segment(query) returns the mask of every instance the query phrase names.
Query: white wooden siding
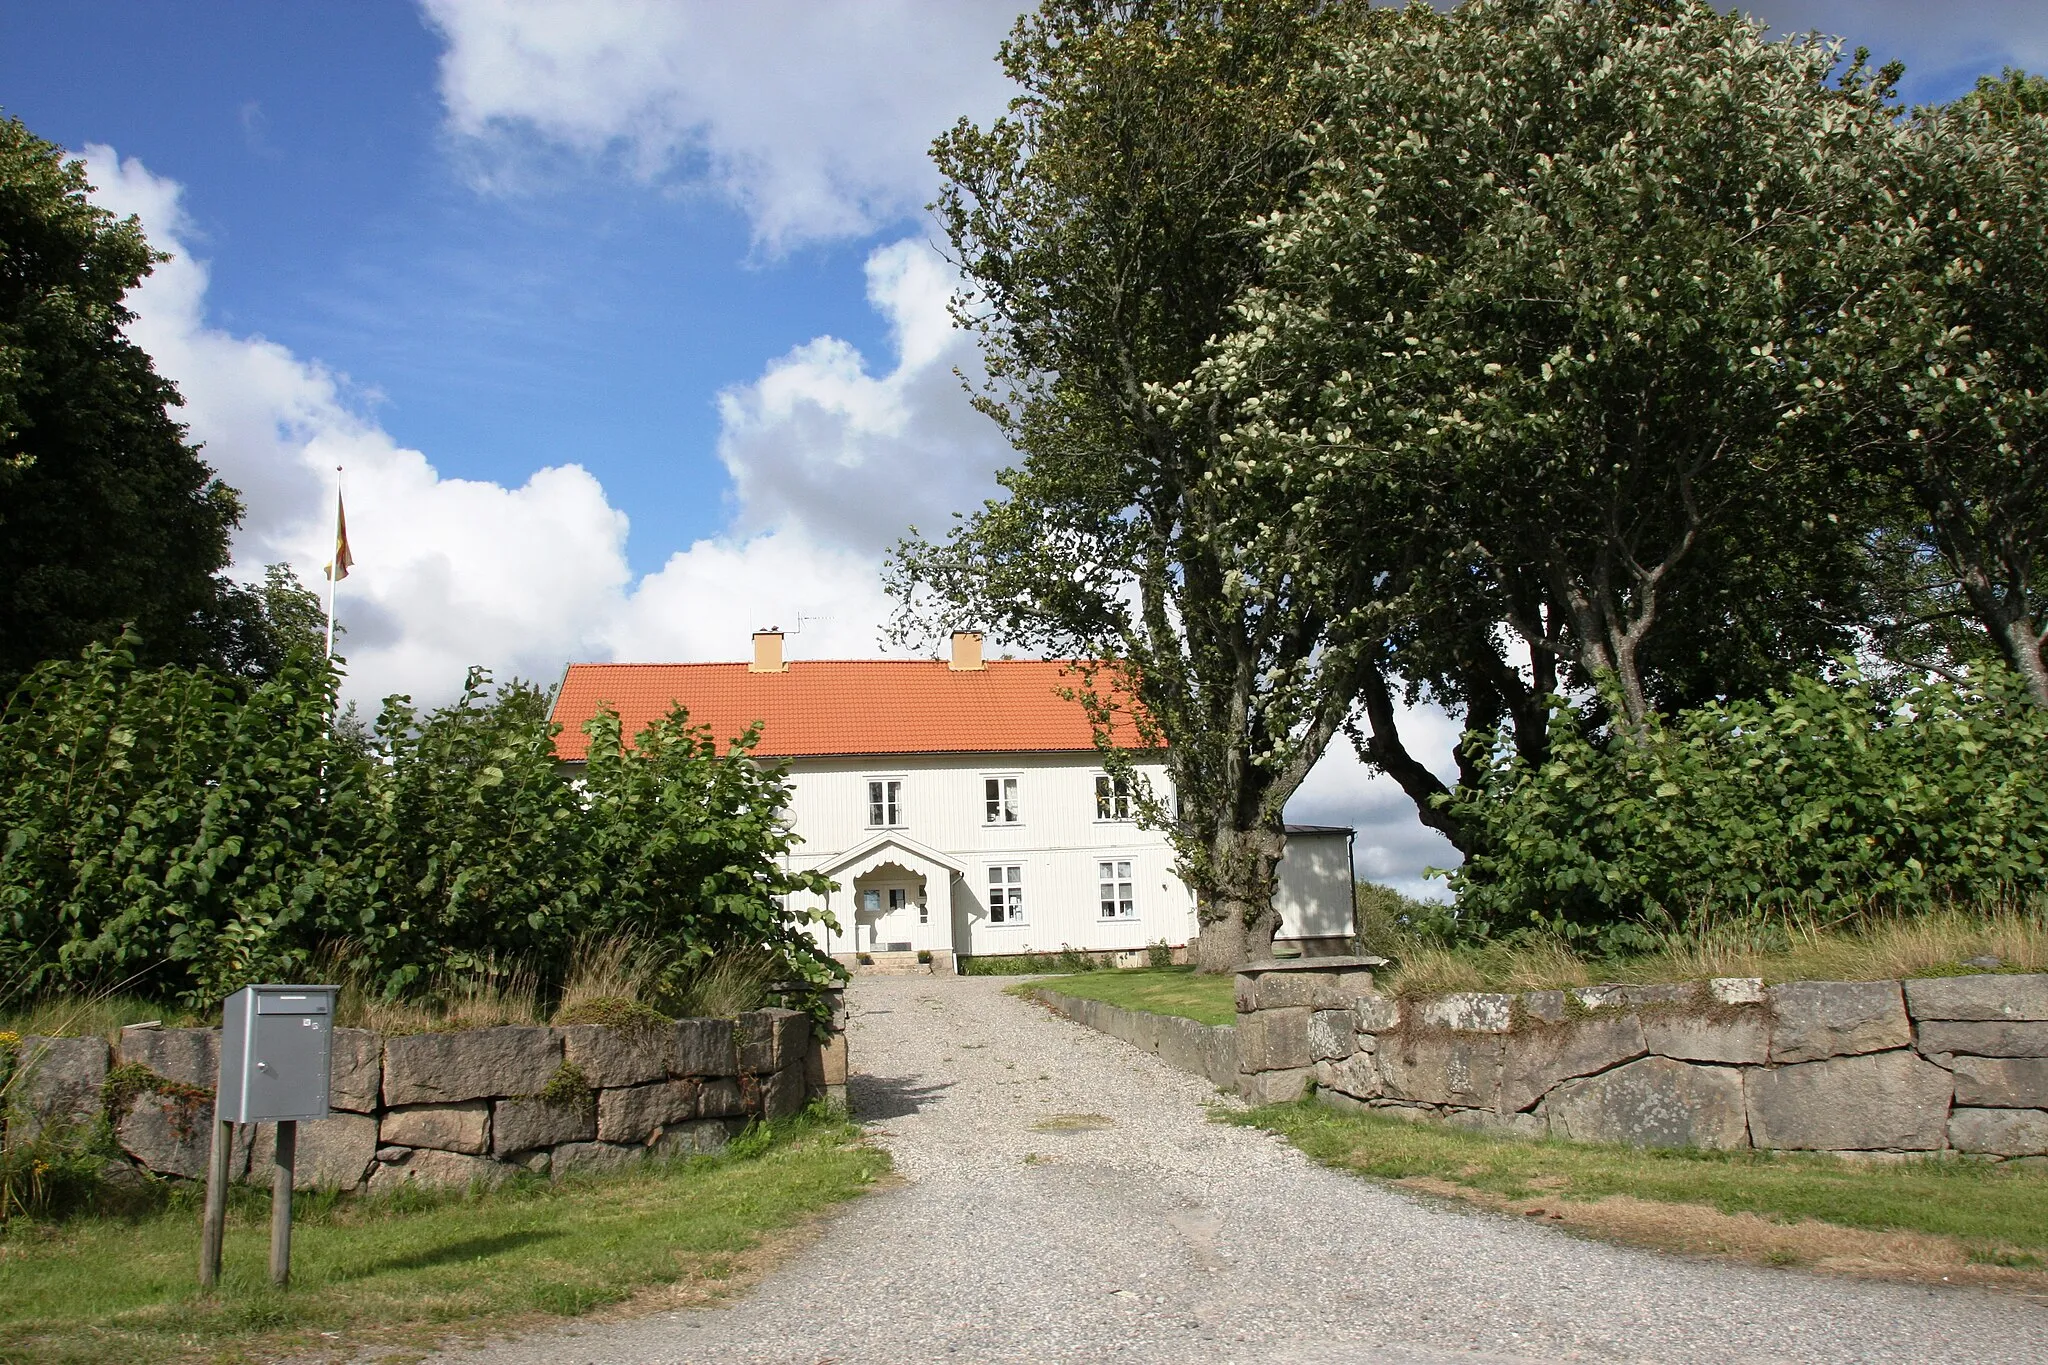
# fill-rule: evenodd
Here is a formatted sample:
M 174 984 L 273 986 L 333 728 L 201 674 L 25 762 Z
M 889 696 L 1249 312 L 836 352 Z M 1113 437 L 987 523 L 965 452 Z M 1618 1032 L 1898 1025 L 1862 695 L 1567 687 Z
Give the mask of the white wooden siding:
M 1173 872 L 1174 855 L 1164 834 L 1129 821 L 1097 820 L 1094 778 L 1102 770 L 1092 754 L 992 754 L 794 759 L 790 764 L 791 819 L 802 842 L 790 861 L 799 870 L 826 867 L 880 836 L 896 835 L 959 865 L 958 874 L 928 866 L 923 890 L 932 912 L 929 923 L 917 924 L 915 899 L 876 929 L 874 941 L 970 955 L 1056 951 L 1065 946 L 1095 951 L 1141 948 L 1152 943 L 1185 944 L 1196 931 L 1193 896 Z M 1350 933 L 1350 869 L 1344 836 L 1305 835 L 1301 853 L 1283 858 L 1278 895 L 1285 937 Z M 858 891 L 911 882 L 913 854 L 903 861 L 845 878 L 828 900 L 841 932 L 818 937 L 834 953 L 868 949 L 869 941 L 853 939 Z M 987 913 L 988 868 L 1022 866 L 1026 917 L 1022 924 L 992 924 Z M 1135 918 L 1105 920 L 1099 915 L 1099 862 L 1131 861 Z M 900 827 L 888 831 L 868 825 L 867 782 L 874 777 L 904 780 Z M 1016 776 L 1021 820 L 1014 824 L 985 822 L 985 778 Z M 1171 800 L 1170 782 L 1162 765 L 1138 768 L 1160 798 Z

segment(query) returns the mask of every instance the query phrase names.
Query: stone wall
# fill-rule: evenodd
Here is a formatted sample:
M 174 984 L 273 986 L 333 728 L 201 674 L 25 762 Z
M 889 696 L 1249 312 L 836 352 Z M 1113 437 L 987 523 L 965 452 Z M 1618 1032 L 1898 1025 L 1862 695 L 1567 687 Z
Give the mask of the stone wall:
M 791 1117 L 813 1097 L 845 1102 L 844 1002 L 833 993 L 831 1030 L 815 1038 L 808 1015 L 785 1009 L 755 1010 L 731 1019 L 692 1019 L 641 1026 L 506 1027 L 386 1036 L 360 1029 L 335 1029 L 329 1119 L 300 1123 L 296 1168 L 300 1187 L 389 1189 L 406 1183 L 441 1185 L 495 1184 L 520 1169 L 557 1177 L 575 1170 L 611 1168 L 644 1158 L 716 1151 L 753 1119 Z M 105 1117 L 121 1150 L 139 1167 L 163 1176 L 202 1179 L 207 1165 L 220 1046 L 219 1029 L 130 1028 L 112 1046 L 103 1038 L 22 1038 L 16 1050 L 17 1079 L 7 1087 L 7 1141 L 17 1141 L 53 1123 L 77 1128 Z M 267 1182 L 275 1125 L 239 1125 L 229 1167 L 235 1177 Z
M 1296 1099 L 1311 1085 L 1324 1103 L 1511 1133 L 1647 1145 L 1899 1154 L 1949 1152 L 1984 1160 L 2048 1161 L 2048 975 L 1988 975 L 1879 982 L 1796 982 L 1768 987 L 1753 979 L 1394 1000 L 1372 990 L 1369 963 L 1357 959 L 1250 970 L 1238 977 L 1240 1093 L 1258 1102 Z
M 1042 987 L 1031 992 L 1035 998 L 1059 1014 L 1159 1056 L 1167 1064 L 1226 1089 L 1236 1088 L 1239 1068 L 1235 1029 L 1229 1026 L 1207 1026 L 1185 1018 L 1128 1009 L 1105 1002 L 1065 995 Z

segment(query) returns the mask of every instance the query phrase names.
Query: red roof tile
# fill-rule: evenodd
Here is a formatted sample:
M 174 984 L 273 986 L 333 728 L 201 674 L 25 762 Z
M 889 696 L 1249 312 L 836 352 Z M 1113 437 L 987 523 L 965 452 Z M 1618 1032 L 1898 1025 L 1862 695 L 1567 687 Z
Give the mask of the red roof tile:
M 1058 694 L 1081 683 L 1080 674 L 1061 661 L 991 661 L 980 671 L 952 671 L 944 661 L 871 661 L 791 661 L 783 673 L 752 672 L 746 664 L 570 664 L 554 709 L 558 754 L 567 761 L 586 758 L 588 742 L 581 725 L 607 703 L 617 711 L 630 738 L 680 702 L 694 723 L 709 725 L 719 742 L 728 741 L 759 720 L 764 732 L 756 752 L 765 756 L 995 752 L 1087 751 L 1095 746 L 1082 704 Z M 1135 745 L 1136 728 L 1122 720 L 1117 741 Z

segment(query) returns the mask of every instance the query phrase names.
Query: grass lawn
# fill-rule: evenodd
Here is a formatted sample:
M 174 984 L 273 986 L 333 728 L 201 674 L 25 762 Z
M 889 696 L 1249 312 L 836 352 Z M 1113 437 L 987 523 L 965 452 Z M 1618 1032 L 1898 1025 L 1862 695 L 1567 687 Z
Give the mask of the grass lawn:
M 845 1122 L 808 1117 L 749 1134 L 718 1155 L 550 1184 L 537 1178 L 480 1193 L 403 1192 L 375 1199 L 301 1195 L 294 1231 L 294 1283 L 281 1293 L 267 1284 L 268 1195 L 239 1191 L 230 1219 L 221 1289 L 209 1296 L 195 1287 L 199 1219 L 193 1200 L 138 1219 L 84 1219 L 51 1226 L 14 1221 L 0 1236 L 0 1363 L 266 1359 L 308 1348 L 344 1351 L 368 1342 L 423 1349 L 450 1337 L 475 1337 L 626 1302 L 652 1307 L 709 1301 L 748 1283 L 808 1219 L 868 1188 L 888 1168 L 888 1158 Z
M 1776 1264 L 1797 1264 L 1925 1279 L 2009 1283 L 2048 1291 L 2048 1172 L 1946 1160 L 1867 1165 L 1833 1158 L 1666 1150 L 1493 1137 L 1438 1125 L 1333 1110 L 1312 1100 L 1234 1113 L 1219 1111 L 1219 1117 L 1275 1130 L 1326 1165 L 1527 1216 L 1544 1217 L 1596 1236 L 1668 1249 Z
M 1235 1025 L 1234 975 L 1197 974 L 1191 966 L 1116 970 L 1103 970 L 1036 980 L 1011 988 L 1012 993 L 1028 995 L 1032 990 L 1042 988 L 1075 997 L 1099 1000 L 1131 1009 L 1188 1018 L 1206 1025 Z

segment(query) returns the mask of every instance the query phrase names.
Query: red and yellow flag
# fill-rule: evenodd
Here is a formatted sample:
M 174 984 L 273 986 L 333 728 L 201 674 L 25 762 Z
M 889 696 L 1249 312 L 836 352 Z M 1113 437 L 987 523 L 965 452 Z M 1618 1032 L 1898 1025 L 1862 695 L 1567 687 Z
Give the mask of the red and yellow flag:
M 337 517 L 336 540 L 333 559 L 327 567 L 326 572 L 330 580 L 346 579 L 353 562 L 346 531 L 345 512 L 342 501 L 338 495 L 337 500 Z

